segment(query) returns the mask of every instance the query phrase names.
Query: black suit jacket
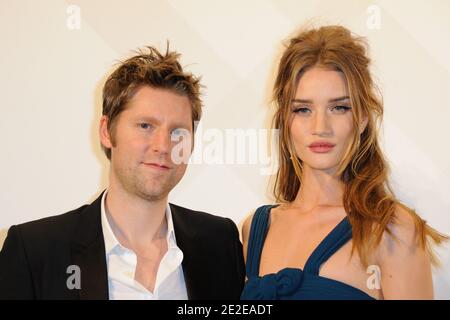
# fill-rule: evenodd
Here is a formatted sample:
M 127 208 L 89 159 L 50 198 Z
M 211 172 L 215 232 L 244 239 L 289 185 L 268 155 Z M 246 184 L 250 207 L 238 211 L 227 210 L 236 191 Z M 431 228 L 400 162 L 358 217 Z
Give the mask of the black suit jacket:
M 93 203 L 64 214 L 13 226 L 9 230 L 0 255 L 0 299 L 108 299 L 108 279 L 104 241 L 101 224 L 101 195 Z M 242 248 L 236 226 L 230 219 L 215 216 L 202 212 L 193 211 L 170 203 L 177 244 L 184 254 L 182 265 L 189 299 L 239 299 L 244 282 L 245 275 Z M 74 272 L 67 269 L 71 264 L 80 267 L 81 278 L 80 289 L 69 289 L 66 282 Z

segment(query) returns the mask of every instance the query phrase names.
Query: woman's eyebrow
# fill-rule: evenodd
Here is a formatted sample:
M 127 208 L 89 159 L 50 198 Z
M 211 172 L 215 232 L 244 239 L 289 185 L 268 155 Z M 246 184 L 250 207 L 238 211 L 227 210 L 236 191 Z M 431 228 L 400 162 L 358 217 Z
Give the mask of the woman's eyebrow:
M 342 96 L 340 97 L 334 98 L 329 100 L 329 102 L 337 102 L 345 100 L 349 100 L 350 99 L 349 96 Z
M 339 102 L 344 100 L 348 100 L 350 99 L 349 96 L 343 96 L 334 98 L 328 100 L 328 102 Z M 292 102 L 299 103 L 306 103 L 310 104 L 313 103 L 313 100 L 307 99 L 292 99 Z
M 292 99 L 292 102 L 301 103 L 308 103 L 306 104 L 310 103 L 309 104 L 313 103 L 313 101 L 308 99 Z

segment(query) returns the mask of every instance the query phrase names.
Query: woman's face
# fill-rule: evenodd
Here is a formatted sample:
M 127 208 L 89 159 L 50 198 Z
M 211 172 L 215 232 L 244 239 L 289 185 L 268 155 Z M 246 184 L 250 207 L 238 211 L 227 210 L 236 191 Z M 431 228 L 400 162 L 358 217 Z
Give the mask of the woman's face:
M 348 146 L 351 141 L 354 128 L 352 110 L 346 80 L 343 73 L 318 67 L 313 67 L 305 72 L 301 77 L 297 86 L 295 96 L 291 104 L 291 137 L 297 155 L 302 161 L 304 167 L 309 167 L 316 170 L 324 170 L 330 173 L 334 173 Z

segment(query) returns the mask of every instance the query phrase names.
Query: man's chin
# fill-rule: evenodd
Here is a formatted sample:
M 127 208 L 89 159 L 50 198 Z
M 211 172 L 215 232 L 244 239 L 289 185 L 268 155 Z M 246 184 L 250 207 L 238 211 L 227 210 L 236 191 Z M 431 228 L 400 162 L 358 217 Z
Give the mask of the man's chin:
M 142 198 L 151 201 L 155 201 L 163 199 L 167 197 L 169 193 L 176 185 L 180 181 L 175 181 L 172 179 L 148 179 L 145 181 L 141 180 L 135 186 L 136 193 Z
M 139 194 L 141 198 L 151 201 L 158 201 L 167 198 L 169 193 L 173 187 L 172 187 L 168 185 L 158 186 L 153 185 L 149 186 L 146 186 L 142 188 L 139 188 Z
M 142 191 L 138 193 L 138 195 L 139 197 L 148 201 L 159 201 L 164 199 L 167 198 L 168 194 L 168 192 L 164 192 L 146 191 Z

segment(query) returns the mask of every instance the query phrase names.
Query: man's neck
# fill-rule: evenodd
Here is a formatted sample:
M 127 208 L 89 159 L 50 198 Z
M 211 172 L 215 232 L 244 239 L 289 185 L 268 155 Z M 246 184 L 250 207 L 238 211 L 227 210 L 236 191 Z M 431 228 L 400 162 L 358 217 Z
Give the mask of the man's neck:
M 156 240 L 160 239 L 166 236 L 167 232 L 167 223 L 165 213 L 167 206 L 167 197 L 155 201 L 151 201 L 129 193 L 115 186 L 110 186 L 106 198 L 105 205 L 106 215 L 113 231 L 120 243 L 132 248 L 142 248 Z

